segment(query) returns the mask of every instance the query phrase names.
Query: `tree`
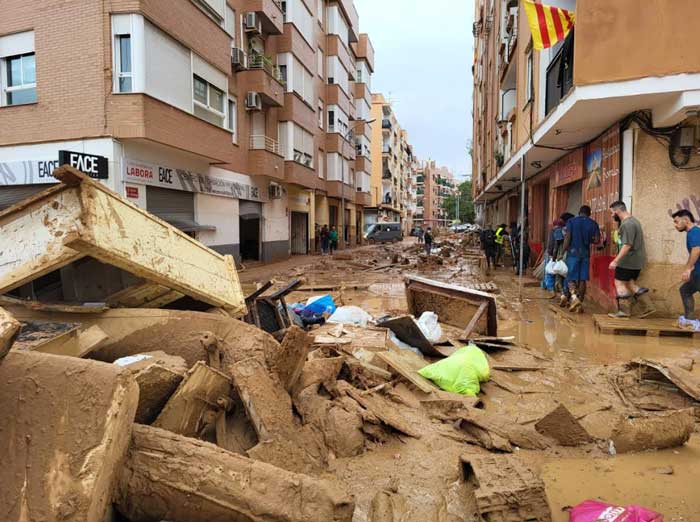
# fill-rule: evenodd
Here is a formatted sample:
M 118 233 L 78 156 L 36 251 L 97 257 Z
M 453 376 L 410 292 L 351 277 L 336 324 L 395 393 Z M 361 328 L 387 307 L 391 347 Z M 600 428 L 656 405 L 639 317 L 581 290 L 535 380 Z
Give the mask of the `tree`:
M 474 223 L 475 217 L 474 204 L 472 198 L 472 185 L 471 181 L 465 181 L 459 185 L 460 198 L 459 205 L 459 216 L 456 216 L 457 208 L 457 196 L 453 195 L 446 197 L 443 204 L 443 209 L 447 210 L 448 220 L 453 221 L 457 219 L 462 223 Z

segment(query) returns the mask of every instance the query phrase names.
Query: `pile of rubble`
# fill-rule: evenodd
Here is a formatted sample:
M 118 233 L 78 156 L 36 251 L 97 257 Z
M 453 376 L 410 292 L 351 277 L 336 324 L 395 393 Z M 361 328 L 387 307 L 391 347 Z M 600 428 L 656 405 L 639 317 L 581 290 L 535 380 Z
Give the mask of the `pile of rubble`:
M 0 449 L 0 519 L 10 521 L 51 520 L 102 522 L 203 522 L 238 520 L 266 522 L 349 522 L 513 520 L 551 521 L 551 514 L 534 455 L 604 455 L 683 445 L 694 431 L 700 390 L 691 359 L 661 361 L 642 359 L 614 367 L 573 369 L 511 338 L 498 336 L 496 289 L 476 278 L 477 255 L 457 237 L 444 237 L 436 258 L 455 266 L 439 274 L 447 283 L 413 275 L 402 278 L 406 308 L 373 317 L 362 310 L 358 320 L 298 326 L 292 303 L 308 293 L 328 291 L 343 300 L 343 290 L 366 291 L 379 273 L 426 267 L 416 246 L 386 245 L 321 260 L 315 268 L 362 276 L 363 282 L 323 284 L 301 277 L 307 268 L 294 269 L 283 282 L 260 284 L 245 297 L 233 261 L 210 250 L 69 168 L 56 172 L 62 183 L 0 214 L 0 296 Z M 468 343 L 483 351 L 491 373 L 477 397 L 451 393 L 420 375 L 427 364 L 447 360 Z M 429 335 L 416 318 L 429 313 L 440 327 Z M 454 273 L 469 265 L 468 287 L 456 286 Z

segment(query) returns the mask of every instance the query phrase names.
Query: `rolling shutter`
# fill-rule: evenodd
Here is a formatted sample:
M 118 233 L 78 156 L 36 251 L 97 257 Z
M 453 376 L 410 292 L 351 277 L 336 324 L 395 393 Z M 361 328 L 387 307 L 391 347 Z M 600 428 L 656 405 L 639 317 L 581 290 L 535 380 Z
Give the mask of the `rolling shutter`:
M 55 184 L 35 184 L 31 185 L 22 185 L 0 186 L 0 211 L 11 206 L 20 201 L 46 189 L 54 185 Z
M 215 230 L 215 227 L 199 225 L 195 220 L 194 201 L 194 193 L 148 186 L 146 190 L 146 202 L 148 211 L 167 222 L 185 232 L 194 232 L 204 230 Z

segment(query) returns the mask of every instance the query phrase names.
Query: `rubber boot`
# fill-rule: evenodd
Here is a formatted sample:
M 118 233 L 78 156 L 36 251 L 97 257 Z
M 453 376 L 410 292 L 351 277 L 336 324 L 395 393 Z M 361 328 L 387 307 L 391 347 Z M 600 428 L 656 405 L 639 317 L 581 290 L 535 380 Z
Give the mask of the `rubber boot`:
M 656 312 L 656 309 L 653 304 L 649 295 L 649 289 L 645 288 L 641 288 L 635 295 L 635 299 L 640 304 L 639 318 L 645 318 L 650 316 Z
M 633 298 L 632 294 L 627 296 L 617 296 L 618 309 L 616 312 L 612 312 L 608 314 L 609 317 L 614 318 L 631 318 L 631 301 L 629 301 Z

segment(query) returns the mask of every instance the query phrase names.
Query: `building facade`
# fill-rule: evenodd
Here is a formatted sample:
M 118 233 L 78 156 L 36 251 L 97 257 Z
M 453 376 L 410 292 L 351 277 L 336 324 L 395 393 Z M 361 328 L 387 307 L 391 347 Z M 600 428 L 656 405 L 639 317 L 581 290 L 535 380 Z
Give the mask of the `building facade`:
M 436 228 L 443 228 L 451 224 L 448 218 L 448 212 L 445 206 L 445 201 L 448 196 L 456 194 L 456 184 L 453 173 L 446 167 L 438 167 L 433 159 L 419 163 L 416 176 L 417 195 L 416 226 Z
M 545 3 L 575 12 L 575 28 L 566 39 L 548 50 L 534 51 L 522 0 L 477 0 L 475 15 L 473 193 L 480 222 L 491 225 L 518 221 L 522 175 L 530 240 L 533 252 L 541 252 L 554 219 L 566 211 L 576 214 L 582 204 L 590 205 L 607 241 L 591 255 L 591 285 L 595 299 L 611 307 L 614 302 L 613 278 L 608 266 L 616 252 L 608 207 L 614 200 L 623 199 L 645 228 L 648 262 L 640 283 L 650 288 L 659 309 L 674 314 L 681 309 L 678 291 L 682 263 L 687 257 L 683 235 L 674 232 L 669 214 L 684 206 L 698 215 L 700 187 L 698 148 L 700 141 L 698 114 L 700 105 L 700 51 L 693 45 L 695 32 L 691 22 L 700 14 L 700 4 L 691 0 L 672 2 L 636 2 L 632 0 L 549 0 Z
M 365 218 L 367 225 L 378 221 L 401 222 L 404 234 L 408 234 L 412 226 L 415 209 L 415 190 L 416 160 L 413 148 L 409 142 L 407 131 L 401 127 L 390 102 L 380 93 L 374 93 L 372 97 L 371 117 L 375 124 L 372 128 L 371 151 L 372 162 L 371 181 L 371 206 L 365 210 Z
M 174 224 L 213 248 L 243 260 L 271 261 L 314 251 L 317 226 L 336 225 L 344 246 L 360 241 L 364 207 L 369 206 L 371 77 L 374 66 L 374 52 L 367 36 L 359 33 L 358 14 L 351 0 L 177 0 L 166 2 L 123 0 L 106 3 L 78 0 L 52 3 L 4 1 L 0 31 L 0 209 L 47 186 L 61 150 L 96 155 L 107 160 L 102 182 L 131 202 Z

